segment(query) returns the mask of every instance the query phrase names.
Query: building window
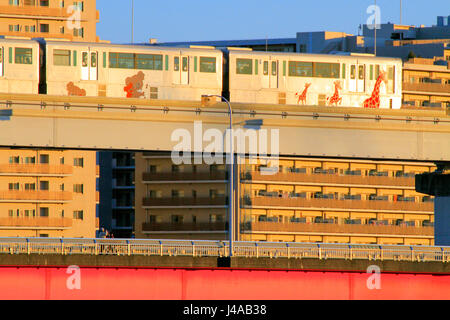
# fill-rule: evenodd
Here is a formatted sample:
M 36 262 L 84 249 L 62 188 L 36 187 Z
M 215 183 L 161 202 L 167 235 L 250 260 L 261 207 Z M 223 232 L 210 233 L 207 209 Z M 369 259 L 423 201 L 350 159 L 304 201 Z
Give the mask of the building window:
M 20 189 L 20 184 L 18 183 L 9 183 L 9 190 L 12 190 L 16 191 Z
M 59 6 L 60 8 L 64 8 L 65 7 L 65 3 L 64 0 L 60 0 L 59 2 Z
M 25 186 L 25 190 L 28 191 L 35 191 L 36 189 L 36 184 L 34 183 L 27 183 L 23 186 Z
M 47 7 L 49 7 L 49 0 L 40 0 L 40 6 Z
M 172 198 L 180 198 L 184 197 L 184 190 L 172 190 Z
M 18 64 L 32 64 L 32 49 L 30 48 L 15 48 L 15 63 Z
M 24 0 L 24 5 L 29 6 L 35 6 L 36 4 L 36 0 Z
M 73 31 L 73 35 L 76 37 L 82 37 L 83 39 L 84 35 L 84 28 L 74 28 Z
M 49 33 L 49 25 L 47 24 L 40 24 L 40 32 L 43 33 Z
M 60 27 L 60 33 L 63 34 L 65 33 L 65 28 L 64 27 Z
M 15 6 L 19 6 L 19 0 L 9 0 L 9 5 Z
M 42 217 L 49 217 L 49 208 L 40 208 L 39 213 L 41 218 Z
M 25 157 L 24 163 L 27 164 L 35 164 L 36 162 L 36 158 L 34 157 Z
M 40 190 L 47 191 L 49 190 L 49 181 L 40 181 Z
M 84 167 L 84 159 L 82 158 L 74 158 L 74 166 L 79 167 Z
M 175 224 L 179 224 L 183 223 L 184 217 L 181 215 L 172 215 L 171 218 L 171 223 Z
M 39 158 L 40 160 L 40 164 L 49 164 L 49 155 L 47 154 L 41 154 Z
M 73 5 L 75 10 L 82 11 L 83 13 L 84 9 L 84 2 L 82 1 L 80 2 L 74 2 Z
M 73 214 L 73 219 L 79 220 L 83 220 L 83 211 L 81 210 L 77 211 L 74 211 Z
M 9 163 L 12 164 L 19 164 L 20 162 L 20 157 L 18 156 L 11 156 L 9 159 Z
M 73 187 L 74 192 L 77 193 L 83 194 L 83 184 L 74 184 Z

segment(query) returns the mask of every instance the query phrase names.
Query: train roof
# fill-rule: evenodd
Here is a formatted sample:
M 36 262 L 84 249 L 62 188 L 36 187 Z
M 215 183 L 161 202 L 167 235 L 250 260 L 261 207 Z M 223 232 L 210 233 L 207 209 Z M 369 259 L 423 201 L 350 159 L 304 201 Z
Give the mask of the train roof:
M 352 60 L 359 59 L 363 60 L 384 61 L 402 63 L 402 58 L 387 57 L 383 57 L 366 54 L 352 53 L 344 54 L 317 54 L 305 53 L 287 52 L 253 51 L 245 50 L 241 50 L 237 48 L 232 48 L 225 51 L 231 55 L 240 55 L 263 56 L 278 56 L 289 57 L 322 58 L 328 58 L 335 57 L 333 58 Z
M 107 48 L 116 48 L 132 50 L 157 51 L 165 51 L 174 52 L 187 51 L 187 50 L 195 52 L 210 52 L 218 53 L 222 51 L 212 47 L 208 48 L 206 47 L 186 48 L 158 46 L 146 46 L 138 45 L 120 44 L 100 43 L 78 42 L 70 42 L 49 40 L 44 42 L 48 45 L 60 46 L 75 47 L 84 47 Z

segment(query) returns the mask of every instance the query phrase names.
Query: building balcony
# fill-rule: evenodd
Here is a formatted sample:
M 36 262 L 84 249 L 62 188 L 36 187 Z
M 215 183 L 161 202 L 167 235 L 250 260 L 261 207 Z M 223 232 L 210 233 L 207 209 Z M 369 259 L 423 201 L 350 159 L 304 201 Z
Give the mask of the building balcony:
M 72 200 L 73 196 L 72 192 L 66 192 L 60 191 L 62 192 L 40 191 L 0 191 L 0 202 L 47 202 L 52 203 L 67 202 Z
M 145 232 L 165 232 L 163 231 L 170 232 L 197 232 L 220 231 L 227 231 L 227 226 L 225 222 L 213 222 L 209 223 L 142 223 L 142 231 Z
M 415 177 L 398 177 L 374 176 L 339 175 L 337 174 L 317 174 L 295 173 L 278 173 L 271 175 L 263 175 L 259 172 L 248 173 L 244 173 L 241 178 L 244 181 L 255 181 L 259 182 L 261 181 L 287 183 L 301 183 L 324 184 L 349 185 L 371 186 L 398 187 L 406 187 L 415 188 Z
M 450 84 L 428 83 L 414 83 L 404 82 L 403 85 L 403 91 L 408 91 L 424 93 L 430 94 L 437 93 L 443 94 L 447 96 L 450 96 Z
M 345 224 L 313 223 L 297 223 L 275 222 L 249 222 L 241 224 L 242 232 L 258 232 L 305 233 L 315 233 L 338 234 L 380 235 L 407 236 L 419 236 L 434 237 L 434 227 L 395 226 L 393 225 L 367 225 Z
M 38 17 L 42 19 L 49 18 L 53 20 L 67 20 L 71 15 L 66 8 L 51 8 L 42 6 L 26 5 L 22 3 L 18 6 L 11 6 L 13 5 L 5 6 L 0 6 L 0 17 L 6 17 L 29 18 Z
M 177 182 L 190 181 L 200 182 L 203 181 L 227 181 L 228 177 L 227 172 L 223 171 L 219 171 L 215 172 L 202 172 L 194 173 L 190 172 L 170 173 L 157 173 L 143 172 L 142 178 L 144 183 L 161 182 L 172 182 L 179 181 Z
M 390 212 L 398 211 L 403 212 L 415 212 L 434 213 L 434 202 L 420 202 L 398 201 L 394 202 L 378 200 L 347 200 L 325 199 L 284 198 L 270 197 L 255 197 L 253 198 L 244 198 L 242 203 L 244 208 L 289 208 L 325 210 L 342 211 L 346 211 L 351 210 L 377 212 L 379 211 Z
M 10 36 L 21 37 L 32 38 L 36 38 L 40 37 L 45 38 L 50 38 L 65 39 L 70 41 L 74 41 L 81 38 L 77 37 L 72 36 L 74 35 L 68 34 L 57 33 L 37 32 L 30 32 L 10 31 L 5 31 L 4 34 Z M 0 13 L 0 17 L 1 19 L 1 15 Z
M 143 207 L 223 207 L 227 207 L 228 197 L 221 197 L 211 198 L 206 198 L 144 198 L 142 203 Z
M 40 217 L 38 218 L 0 218 L 0 229 L 4 229 L 6 228 L 10 229 L 17 228 L 42 229 L 67 229 L 72 227 L 72 219 L 68 218 L 44 218 Z
M 68 165 L 57 165 L 35 164 L 2 164 L 0 167 L 0 175 L 38 175 L 67 176 L 73 174 L 73 167 Z

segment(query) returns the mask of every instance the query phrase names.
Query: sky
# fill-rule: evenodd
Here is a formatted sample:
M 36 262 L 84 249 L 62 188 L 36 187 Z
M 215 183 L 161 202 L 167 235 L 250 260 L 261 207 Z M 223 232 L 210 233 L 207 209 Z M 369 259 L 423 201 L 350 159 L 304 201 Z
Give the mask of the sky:
M 367 23 L 372 12 L 367 13 L 368 7 L 374 4 L 375 0 L 224 0 L 134 0 L 134 42 L 148 42 L 150 38 L 155 38 L 160 42 L 253 39 L 278 38 L 294 38 L 297 32 L 320 31 L 327 30 L 358 34 L 358 25 Z M 100 12 L 100 21 L 97 25 L 97 33 L 101 40 L 109 40 L 113 43 L 130 43 L 132 38 L 131 26 L 132 16 L 132 0 L 97 0 L 97 8 Z M 437 16 L 450 16 L 450 0 L 402 0 L 402 24 L 435 26 Z M 400 23 L 400 0 L 377 0 L 381 15 L 381 23 Z

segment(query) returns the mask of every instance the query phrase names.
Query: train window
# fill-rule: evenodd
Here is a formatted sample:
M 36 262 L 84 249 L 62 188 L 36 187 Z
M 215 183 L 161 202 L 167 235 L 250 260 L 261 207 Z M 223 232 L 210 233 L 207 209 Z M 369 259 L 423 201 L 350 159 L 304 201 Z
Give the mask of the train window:
M 162 59 L 163 61 L 162 55 L 142 54 L 139 54 L 135 55 L 136 62 L 135 67 L 136 69 L 153 70 L 163 70 L 163 64 Z
M 320 63 L 314 63 L 314 69 L 313 67 L 314 73 L 314 77 L 325 78 L 339 78 L 340 74 L 339 73 L 339 68 L 340 68 L 339 64 L 335 63 L 322 63 L 318 62 Z
M 183 72 L 187 72 L 188 70 L 188 58 L 186 57 L 182 57 L 182 70 Z
M 373 74 L 374 70 L 373 65 L 370 65 L 370 80 L 373 80 Z
M 356 79 L 356 66 L 354 65 L 351 66 L 351 71 L 350 73 L 351 79 Z
M 91 53 L 91 66 L 92 68 L 96 68 L 97 66 L 97 54 L 95 53 Z
M 197 63 L 198 65 L 198 57 L 196 57 L 198 56 L 194 57 L 194 72 L 197 72 L 197 67 L 198 69 Z
M 342 64 L 342 78 L 345 79 L 346 75 L 346 64 L 344 64 L 346 63 Z
M 53 57 L 54 65 L 59 66 L 70 66 L 71 64 L 71 51 L 69 50 L 63 50 L 55 49 L 53 52 Z
M 365 78 L 364 70 L 364 66 L 360 65 L 362 66 L 359 66 L 359 80 L 364 80 Z
M 103 68 L 106 68 L 107 66 L 107 53 L 105 52 L 103 52 Z
M 214 57 L 200 57 L 200 72 L 212 73 L 216 73 L 216 58 Z
M 165 55 L 165 71 L 168 71 L 169 69 L 169 56 L 167 55 Z
M 377 80 L 379 76 L 380 72 L 380 67 L 379 65 L 375 65 L 375 80 Z
M 312 77 L 313 75 L 313 64 L 314 63 L 310 62 L 289 61 L 289 76 L 304 77 Z
M 277 74 L 277 63 L 278 62 L 274 61 L 272 63 L 272 76 L 276 76 Z
M 179 71 L 180 69 L 180 61 L 179 59 L 181 58 L 177 57 L 174 57 L 174 71 Z
M 32 49 L 30 48 L 15 48 L 15 63 L 18 64 L 32 64 Z
M 82 67 L 88 67 L 88 59 L 89 57 L 87 52 L 83 52 L 82 55 Z
M 77 51 L 73 51 L 73 66 L 77 66 Z
M 269 66 L 268 61 L 264 61 L 263 69 L 263 73 L 264 75 L 268 75 L 269 71 Z
M 236 62 L 236 72 L 237 74 L 241 74 L 252 75 L 253 72 L 252 67 L 252 59 L 237 59 Z
M 392 66 L 391 65 L 388 69 L 388 80 L 393 80 L 394 78 L 394 67 Z
M 134 69 L 134 54 L 128 53 L 116 53 L 110 52 L 109 55 L 109 68 L 113 68 Z
M 283 76 L 286 76 L 286 61 L 283 61 Z
M 255 75 L 258 75 L 258 60 L 255 60 Z

